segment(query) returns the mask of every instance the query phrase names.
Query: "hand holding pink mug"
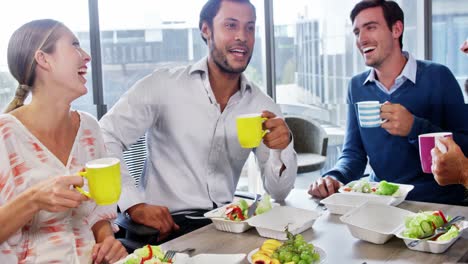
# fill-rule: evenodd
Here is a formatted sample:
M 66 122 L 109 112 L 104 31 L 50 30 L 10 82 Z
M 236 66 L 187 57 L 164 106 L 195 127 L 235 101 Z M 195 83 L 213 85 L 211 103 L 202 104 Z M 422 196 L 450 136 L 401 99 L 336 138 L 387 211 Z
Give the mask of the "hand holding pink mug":
M 424 173 L 432 173 L 431 168 L 432 164 L 432 160 L 431 151 L 436 145 L 442 153 L 446 152 L 447 150 L 445 146 L 439 142 L 438 138 L 443 138 L 448 137 L 452 138 L 452 132 L 439 132 L 437 133 L 420 134 L 418 138 L 419 140 L 419 150 L 422 169 Z
M 439 147 L 433 148 L 431 152 L 432 156 L 432 172 L 436 181 L 439 185 L 443 186 L 451 184 L 461 184 L 468 188 L 468 160 L 459 146 L 454 142 L 452 138 L 445 138 L 437 140 L 446 147 L 447 151 L 446 153 L 442 153 Z

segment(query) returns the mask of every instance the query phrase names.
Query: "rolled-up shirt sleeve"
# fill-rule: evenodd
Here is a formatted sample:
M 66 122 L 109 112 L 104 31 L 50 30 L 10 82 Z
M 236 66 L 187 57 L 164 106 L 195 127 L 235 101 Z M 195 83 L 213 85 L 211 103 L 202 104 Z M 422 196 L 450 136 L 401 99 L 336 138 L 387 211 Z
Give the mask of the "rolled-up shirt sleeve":
M 293 147 L 294 145 L 294 139 L 292 139 L 288 146 L 282 150 L 270 149 L 263 144 L 255 151 L 258 159 L 262 177 L 262 179 L 266 192 L 270 194 L 273 199 L 277 201 L 283 201 L 288 195 L 293 188 L 297 173 L 297 155 Z M 281 169 L 284 164 L 285 170 L 281 173 Z

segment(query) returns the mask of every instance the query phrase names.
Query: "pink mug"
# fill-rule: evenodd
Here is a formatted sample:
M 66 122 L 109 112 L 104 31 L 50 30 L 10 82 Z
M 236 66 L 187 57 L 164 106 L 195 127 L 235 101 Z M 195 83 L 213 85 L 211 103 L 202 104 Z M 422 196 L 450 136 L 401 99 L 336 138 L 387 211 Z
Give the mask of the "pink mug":
M 452 132 L 437 132 L 439 133 L 434 133 L 422 134 L 418 136 L 419 142 L 419 150 L 421 163 L 423 172 L 428 173 L 432 173 L 431 168 L 432 164 L 432 160 L 431 151 L 436 145 L 442 153 L 447 151 L 444 145 L 439 142 L 438 139 L 448 137 L 452 138 Z

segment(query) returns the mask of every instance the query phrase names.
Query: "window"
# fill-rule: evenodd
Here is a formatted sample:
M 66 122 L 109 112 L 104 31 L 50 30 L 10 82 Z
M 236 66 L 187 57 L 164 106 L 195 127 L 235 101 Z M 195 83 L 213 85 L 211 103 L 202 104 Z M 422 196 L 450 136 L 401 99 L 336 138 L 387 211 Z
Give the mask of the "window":
M 195 62 L 207 55 L 207 47 L 202 39 L 198 27 L 199 13 L 206 0 L 191 1 L 181 0 L 168 1 L 142 0 L 134 1 L 131 5 L 126 1 L 99 0 L 103 78 L 104 102 L 109 110 L 120 97 L 127 90 L 138 80 L 154 71 L 157 67 L 165 65 L 183 65 Z M 246 71 L 247 76 L 259 84 L 263 84 L 262 49 L 259 31 L 263 20 L 263 10 L 259 0 L 253 1 L 257 9 L 257 39 L 253 56 L 250 65 Z
M 205 43 L 201 38 L 198 26 L 200 10 L 206 2 L 205 0 L 195 0 L 191 1 L 181 0 L 166 1 L 144 0 L 133 1 L 131 5 L 126 1 L 120 0 L 99 0 L 101 40 L 101 49 L 103 81 L 104 102 L 109 110 L 115 104 L 122 94 L 126 92 L 135 82 L 154 71 L 157 67 L 171 65 L 183 65 L 195 62 L 206 56 L 208 51 Z M 256 0 L 251 2 L 256 6 L 257 18 L 256 41 L 251 61 L 245 73 L 250 79 L 262 87 L 264 86 L 264 81 L 262 36 L 264 31 L 263 1 Z M 255 178 L 258 173 L 257 169 L 252 169 L 252 162 L 249 158 L 249 163 L 245 166 L 238 188 L 247 189 L 248 177 Z
M 462 53 L 459 49 L 463 42 L 468 39 L 468 6 L 465 0 L 432 0 L 432 45 L 433 55 L 432 57 L 434 61 L 445 65 L 449 67 L 463 89 L 465 81 L 468 77 L 468 60 L 467 55 Z M 465 92 L 465 102 L 468 102 L 468 96 Z
M 349 15 L 357 0 L 349 1 L 332 0 L 328 1 L 290 1 L 274 0 L 276 80 L 276 92 L 277 102 L 283 104 L 302 104 L 307 106 L 311 109 L 310 113 L 317 113 L 312 117 L 325 123 L 344 128 L 346 121 L 346 100 L 348 83 L 352 76 L 366 69 L 360 53 L 355 48 L 355 38 L 352 32 L 352 26 Z M 411 0 L 398 1 L 405 13 L 404 49 L 421 59 L 418 44 L 415 39 L 409 37 L 422 28 L 417 18 L 423 15 L 422 11 L 417 11 L 422 2 Z
M 364 69 L 361 57 L 354 47 L 354 40 L 349 19 L 349 13 L 356 1 L 302 1 L 286 2 L 279 0 L 275 0 L 274 4 L 276 79 L 276 94 L 278 103 L 285 104 L 300 104 L 305 105 L 312 109 L 311 113 L 317 113 L 313 117 L 324 122 L 332 123 L 343 127 L 346 120 L 346 94 L 348 81 L 352 75 Z
M 78 37 L 84 49 L 89 53 L 89 32 L 88 8 L 87 1 L 78 1 L 72 2 L 56 0 L 32 1 L 34 0 L 20 0 L 16 1 L 10 1 L 7 3 L 3 3 L 3 7 L 0 11 L 0 21 L 2 25 L 0 36 L 0 107 L 2 111 L 11 100 L 18 83 L 11 75 L 8 69 L 7 60 L 7 52 L 8 42 L 14 31 L 22 25 L 32 20 L 48 18 L 54 19 L 62 22 L 74 32 Z M 86 95 L 74 101 L 73 108 L 96 114 L 92 99 L 92 88 L 91 73 L 90 69 L 87 75 L 88 83 L 87 81 L 88 92 Z

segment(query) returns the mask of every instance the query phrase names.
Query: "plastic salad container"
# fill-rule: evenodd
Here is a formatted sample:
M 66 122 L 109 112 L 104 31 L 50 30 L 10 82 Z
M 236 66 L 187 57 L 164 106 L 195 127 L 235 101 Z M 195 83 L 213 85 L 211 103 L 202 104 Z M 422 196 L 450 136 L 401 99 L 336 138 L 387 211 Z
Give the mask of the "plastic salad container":
M 368 197 L 369 201 L 375 198 L 376 197 L 390 197 L 391 201 L 390 205 L 396 206 L 403 202 L 406 198 L 408 194 L 414 187 L 414 185 L 405 184 L 391 183 L 399 186 L 399 190 L 395 193 L 392 195 L 386 196 L 388 195 L 382 195 L 376 194 L 373 192 L 367 193 L 352 191 L 346 191 L 350 189 L 350 186 L 362 181 L 364 180 L 359 180 L 357 181 L 353 181 L 343 186 L 339 189 L 339 192 L 342 193 L 350 195 L 358 195 Z M 369 182 L 371 189 L 374 188 L 375 190 L 379 184 L 379 182 Z
M 327 207 L 327 208 L 330 213 L 335 214 L 344 214 L 355 208 L 368 201 L 389 205 L 393 202 L 393 197 L 389 196 L 377 196 L 371 195 L 373 196 L 365 195 L 351 195 L 343 193 L 336 193 L 320 201 Z
M 292 234 L 297 234 L 311 228 L 316 219 L 320 216 L 319 212 L 286 206 L 279 206 L 271 208 L 271 210 L 263 214 L 254 217 L 247 220 L 250 225 L 255 227 L 260 236 L 280 240 L 287 240 L 285 229 L 287 227 Z
M 340 217 L 340 220 L 346 224 L 349 230 L 354 237 L 362 240 L 377 244 L 385 244 L 390 238 L 394 236 L 404 223 L 406 217 L 413 214 L 412 212 L 392 206 L 379 203 L 367 202 Z

